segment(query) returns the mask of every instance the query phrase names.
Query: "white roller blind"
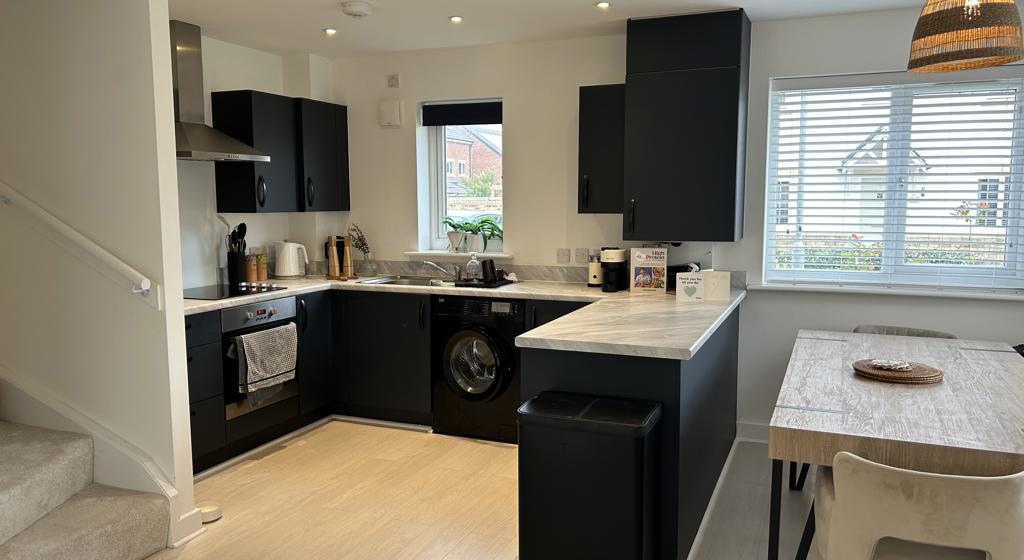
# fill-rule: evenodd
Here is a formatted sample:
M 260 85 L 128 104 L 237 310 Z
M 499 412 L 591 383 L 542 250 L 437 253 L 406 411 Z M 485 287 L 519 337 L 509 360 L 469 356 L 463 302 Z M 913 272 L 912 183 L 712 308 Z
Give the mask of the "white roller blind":
M 765 281 L 771 283 L 829 283 L 943 287 L 1024 288 L 1024 271 L 1020 250 L 1024 225 L 1022 218 L 1022 134 L 1024 127 L 1021 102 L 1024 79 L 954 84 L 916 84 L 779 91 L 772 92 L 769 138 L 765 246 Z

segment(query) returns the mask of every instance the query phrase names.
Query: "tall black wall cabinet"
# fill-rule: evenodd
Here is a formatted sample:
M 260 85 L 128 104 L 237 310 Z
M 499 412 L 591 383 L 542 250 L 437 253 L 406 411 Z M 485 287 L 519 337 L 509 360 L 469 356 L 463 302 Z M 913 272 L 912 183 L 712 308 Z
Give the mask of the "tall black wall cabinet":
M 625 104 L 624 185 L 624 240 L 704 241 L 736 241 L 742 238 L 747 99 L 751 23 L 742 9 L 688 16 L 630 20 L 627 25 L 627 70 Z
M 623 145 L 625 130 L 625 118 L 624 114 L 625 92 L 624 84 L 581 87 L 579 93 L 579 166 L 578 213 L 621 213 L 623 193 Z
M 625 240 L 668 241 L 736 241 L 742 238 L 747 99 L 750 37 L 750 22 L 742 9 L 694 15 L 630 20 L 627 27 L 627 75 L 625 85 L 581 87 L 580 98 L 579 213 L 624 213 L 623 234 Z
M 324 211 L 350 211 L 347 110 L 345 106 L 306 99 L 297 99 L 250 90 L 212 92 L 213 126 L 218 129 L 267 153 L 271 158 L 270 162 L 216 162 L 217 211 L 230 213 Z

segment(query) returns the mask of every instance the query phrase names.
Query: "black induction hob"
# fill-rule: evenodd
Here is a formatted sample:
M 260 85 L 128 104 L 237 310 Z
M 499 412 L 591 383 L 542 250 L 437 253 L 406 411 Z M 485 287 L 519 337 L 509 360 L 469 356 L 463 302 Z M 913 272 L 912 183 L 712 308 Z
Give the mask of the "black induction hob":
M 183 294 L 185 299 L 203 300 L 218 300 L 233 297 L 284 290 L 287 288 L 274 284 L 263 283 L 259 284 L 243 284 L 233 288 L 226 284 L 212 285 L 185 289 Z

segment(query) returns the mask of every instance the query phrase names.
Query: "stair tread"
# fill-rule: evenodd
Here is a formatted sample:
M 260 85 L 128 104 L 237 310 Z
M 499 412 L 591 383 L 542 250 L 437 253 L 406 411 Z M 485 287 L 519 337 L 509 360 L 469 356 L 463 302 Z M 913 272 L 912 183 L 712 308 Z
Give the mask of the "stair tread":
M 29 527 L 0 546 L 0 560 L 22 560 L 44 558 L 75 558 L 79 560 L 122 559 L 142 559 L 165 547 L 167 540 L 169 517 L 169 501 L 161 495 L 133 491 L 96 484 L 92 484 L 44 516 Z
M 0 517 L 0 544 L 6 541 L 93 482 L 93 439 L 86 435 L 44 429 L 0 421 L 0 508 L 5 514 Z

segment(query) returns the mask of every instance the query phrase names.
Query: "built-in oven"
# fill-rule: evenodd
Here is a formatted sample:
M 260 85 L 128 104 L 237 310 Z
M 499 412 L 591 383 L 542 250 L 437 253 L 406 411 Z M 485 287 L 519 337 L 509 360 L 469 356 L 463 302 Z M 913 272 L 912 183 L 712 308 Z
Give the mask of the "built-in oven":
M 221 313 L 222 342 L 224 361 L 224 392 L 228 439 L 236 439 L 298 414 L 298 388 L 297 377 L 280 385 L 256 398 L 240 391 L 239 362 L 240 351 L 232 350 L 238 336 L 281 326 L 296 321 L 296 301 L 294 296 L 223 309 Z

